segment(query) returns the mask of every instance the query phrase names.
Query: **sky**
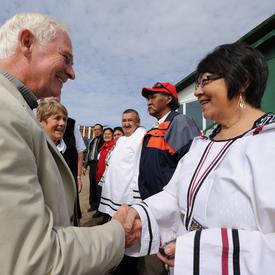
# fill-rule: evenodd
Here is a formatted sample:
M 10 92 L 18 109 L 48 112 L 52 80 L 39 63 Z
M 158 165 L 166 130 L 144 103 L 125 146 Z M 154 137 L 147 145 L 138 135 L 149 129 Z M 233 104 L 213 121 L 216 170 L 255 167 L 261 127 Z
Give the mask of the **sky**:
M 76 79 L 65 84 L 62 90 L 62 103 L 67 107 L 70 116 L 76 119 L 78 124 L 85 125 L 92 125 L 99 123 L 111 127 L 119 126 L 121 122 L 121 113 L 128 108 L 134 108 L 140 113 L 141 123 L 148 130 L 156 120 L 147 114 L 146 99 L 141 96 L 141 88 L 150 87 L 157 81 L 170 82 L 175 84 L 194 71 L 198 62 L 210 51 L 221 44 L 234 42 L 275 13 L 275 5 L 274 0 L 147 0 L 37 0 L 10 0 L 1 2 L 0 17 L 0 25 L 16 13 L 29 12 L 39 12 L 49 14 L 68 26 L 73 45 Z

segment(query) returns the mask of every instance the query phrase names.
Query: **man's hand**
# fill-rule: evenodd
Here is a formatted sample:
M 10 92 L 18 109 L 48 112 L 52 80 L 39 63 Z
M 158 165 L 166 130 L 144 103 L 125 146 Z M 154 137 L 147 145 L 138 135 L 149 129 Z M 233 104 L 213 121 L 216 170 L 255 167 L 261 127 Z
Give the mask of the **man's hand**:
M 125 246 L 126 248 L 131 246 L 135 244 L 135 243 L 139 241 L 141 234 L 141 223 L 138 215 L 135 209 L 133 208 L 129 208 L 127 204 L 123 204 L 114 215 L 112 219 L 115 219 L 121 223 L 124 229 L 125 233 Z
M 127 242 L 127 247 L 129 247 L 135 244 L 139 241 L 140 241 L 141 235 L 141 231 L 142 227 L 141 223 L 140 218 L 137 211 L 133 208 L 130 208 L 128 212 L 128 213 L 125 225 L 126 238 Z

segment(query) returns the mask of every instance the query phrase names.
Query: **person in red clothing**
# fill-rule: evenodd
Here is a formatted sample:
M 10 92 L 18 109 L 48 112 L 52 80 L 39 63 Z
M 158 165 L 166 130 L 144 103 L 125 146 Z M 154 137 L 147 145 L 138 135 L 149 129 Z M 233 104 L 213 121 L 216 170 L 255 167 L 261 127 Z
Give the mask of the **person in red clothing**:
M 115 141 L 113 137 L 114 132 L 112 128 L 105 128 L 103 131 L 103 140 L 104 142 L 98 151 L 98 158 L 96 175 L 96 179 L 97 185 L 100 181 L 100 180 L 104 174 L 106 166 L 106 158 L 108 154 L 113 148 L 115 144 Z M 92 216 L 95 218 L 102 217 L 103 215 L 103 222 L 106 222 L 109 218 L 108 214 L 105 218 L 105 214 L 98 211 Z M 101 185 L 98 185 L 98 196 L 101 197 L 102 187 Z
M 98 184 L 105 171 L 106 166 L 105 165 L 105 161 L 108 154 L 113 148 L 115 144 L 115 142 L 113 136 L 114 132 L 112 128 L 105 128 L 103 131 L 103 138 L 104 142 L 100 148 L 99 147 L 98 156 L 98 161 L 96 175 L 96 181 Z

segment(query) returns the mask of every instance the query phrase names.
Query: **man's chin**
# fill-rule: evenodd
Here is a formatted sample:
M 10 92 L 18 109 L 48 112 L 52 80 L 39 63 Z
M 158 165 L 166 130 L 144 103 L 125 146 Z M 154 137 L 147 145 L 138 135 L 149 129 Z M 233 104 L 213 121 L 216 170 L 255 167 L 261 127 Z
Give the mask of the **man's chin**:
M 148 109 L 148 111 L 149 115 L 154 116 L 155 112 L 156 111 L 152 109 Z
M 61 94 L 61 90 L 60 89 L 58 90 L 52 91 L 51 96 L 57 98 L 61 99 L 60 98 Z
M 58 99 L 58 98 L 60 99 L 61 94 L 61 90 L 50 91 L 48 90 L 46 91 L 41 91 L 37 93 L 34 93 L 38 99 L 49 98 L 54 98 Z

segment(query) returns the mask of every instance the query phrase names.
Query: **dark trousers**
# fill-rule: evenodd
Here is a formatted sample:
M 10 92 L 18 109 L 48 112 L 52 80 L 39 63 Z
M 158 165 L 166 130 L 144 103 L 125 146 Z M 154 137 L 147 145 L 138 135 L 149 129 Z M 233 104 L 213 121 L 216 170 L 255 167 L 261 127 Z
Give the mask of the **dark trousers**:
M 109 274 L 116 275 L 137 275 L 139 274 L 138 269 L 138 264 L 139 258 L 134 257 L 130 257 L 126 255 L 125 254 L 121 262 L 115 270 Z
M 80 208 L 80 204 L 79 197 L 78 189 L 76 189 L 77 191 L 77 196 L 75 201 L 74 212 L 74 226 L 80 226 L 79 221 L 82 217 L 82 213 Z
M 156 255 L 155 253 L 154 255 L 152 255 L 146 256 L 141 258 L 140 265 L 140 270 L 139 275 L 167 275 L 169 274 L 163 262 L 160 261 Z
M 89 201 L 90 207 L 94 210 L 96 210 L 98 208 L 100 199 L 98 195 L 98 186 L 96 182 L 96 176 L 97 162 L 92 162 L 88 164 L 90 168 L 89 173 L 90 187 L 89 194 Z

